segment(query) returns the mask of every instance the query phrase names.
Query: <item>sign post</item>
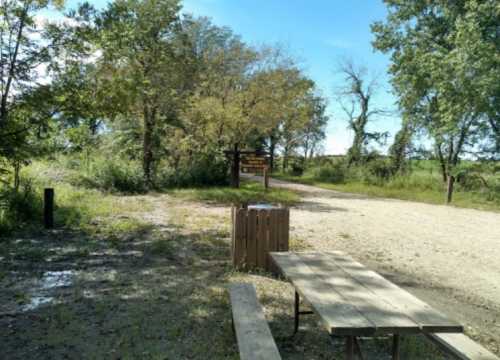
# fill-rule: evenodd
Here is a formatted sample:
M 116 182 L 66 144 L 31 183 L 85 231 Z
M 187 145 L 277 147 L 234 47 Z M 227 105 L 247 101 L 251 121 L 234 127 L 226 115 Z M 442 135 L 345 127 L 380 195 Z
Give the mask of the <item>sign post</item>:
M 240 170 L 244 173 L 256 173 L 264 175 L 264 187 L 268 189 L 268 178 L 267 174 L 268 164 L 268 157 L 267 153 L 259 151 L 241 150 L 240 151 L 237 142 L 234 146 L 233 150 L 227 150 L 223 152 L 232 159 L 231 164 L 231 186 L 235 188 L 239 188 L 240 180 L 239 173 L 240 175 Z

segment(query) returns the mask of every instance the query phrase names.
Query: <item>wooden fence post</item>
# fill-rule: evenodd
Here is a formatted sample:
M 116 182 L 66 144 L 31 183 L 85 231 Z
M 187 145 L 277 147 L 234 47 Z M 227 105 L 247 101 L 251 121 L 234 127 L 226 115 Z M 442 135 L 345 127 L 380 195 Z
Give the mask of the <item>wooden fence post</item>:
M 54 189 L 52 188 L 45 188 L 44 191 L 44 225 L 46 229 L 52 229 L 54 226 L 53 212 L 54 210 Z

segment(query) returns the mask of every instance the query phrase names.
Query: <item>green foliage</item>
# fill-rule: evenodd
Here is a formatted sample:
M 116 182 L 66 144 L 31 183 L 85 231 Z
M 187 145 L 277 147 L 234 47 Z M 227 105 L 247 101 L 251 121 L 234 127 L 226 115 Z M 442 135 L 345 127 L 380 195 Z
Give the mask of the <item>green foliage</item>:
M 445 199 L 443 192 L 445 185 L 442 180 L 438 162 L 434 160 L 414 160 L 409 163 L 407 172 L 402 173 L 393 171 L 392 163 L 389 158 L 376 158 L 362 165 L 347 167 L 344 159 L 331 159 L 327 158 L 319 159 L 301 176 L 294 176 L 287 174 L 273 174 L 278 178 L 341 191 L 364 194 L 371 196 L 393 198 L 439 204 L 443 204 Z M 481 162 L 463 161 L 455 174 L 457 178 L 455 198 L 454 206 L 494 210 L 500 211 L 500 173 L 496 162 Z
M 139 163 L 132 161 L 125 161 L 114 158 L 98 158 L 92 163 L 89 175 L 82 177 L 82 185 L 86 185 L 89 187 L 94 187 L 106 191 L 125 193 L 143 193 L 147 191 L 147 188 L 142 174 L 142 170 Z
M 300 197 L 297 193 L 289 190 L 273 188 L 265 190 L 262 184 L 250 182 L 248 183 L 242 183 L 239 189 L 224 187 L 214 187 L 176 190 L 172 191 L 173 195 L 189 199 L 206 201 L 225 204 L 260 203 L 265 203 L 291 205 L 300 201 Z
M 346 178 L 347 168 L 345 163 L 341 161 L 334 161 L 334 162 L 322 165 L 315 167 L 307 172 L 315 179 L 322 182 L 328 182 L 337 184 L 344 182 Z
M 158 187 L 161 189 L 176 187 L 209 186 L 218 185 L 226 185 L 228 182 L 228 162 L 224 159 L 219 158 L 215 156 L 211 158 L 204 156 L 194 158 L 191 162 L 182 164 L 176 169 L 168 167 L 161 171 L 157 177 Z
M 22 181 L 19 189 L 17 190 L 7 186 L 0 187 L 0 233 L 5 234 L 26 224 L 42 220 L 42 202 L 40 194 L 36 192 L 33 188 L 31 180 L 27 179 Z

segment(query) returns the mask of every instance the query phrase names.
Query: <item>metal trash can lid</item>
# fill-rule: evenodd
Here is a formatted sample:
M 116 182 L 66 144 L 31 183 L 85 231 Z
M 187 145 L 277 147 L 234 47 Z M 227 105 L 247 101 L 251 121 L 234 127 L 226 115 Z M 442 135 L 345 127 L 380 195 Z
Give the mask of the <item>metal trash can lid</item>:
M 261 203 L 263 204 L 256 204 L 248 205 L 248 209 L 265 210 L 278 209 L 282 208 L 280 206 L 276 206 L 276 205 Z

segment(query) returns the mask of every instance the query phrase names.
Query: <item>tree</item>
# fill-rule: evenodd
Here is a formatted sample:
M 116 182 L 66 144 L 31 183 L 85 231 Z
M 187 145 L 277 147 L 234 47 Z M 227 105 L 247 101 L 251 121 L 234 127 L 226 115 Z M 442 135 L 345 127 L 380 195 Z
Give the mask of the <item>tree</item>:
M 404 114 L 414 117 L 417 125 L 424 129 L 434 140 L 436 154 L 440 162 L 444 181 L 450 180 L 448 199 L 451 199 L 451 191 L 454 179 L 454 169 L 465 151 L 478 153 L 483 149 L 489 148 L 493 153 L 498 152 L 498 113 L 499 79 L 498 69 L 500 65 L 500 44 L 498 40 L 498 25 L 500 18 L 500 8 L 496 1 L 466 1 L 452 2 L 430 1 L 400 1 L 386 0 L 386 4 L 391 9 L 386 22 L 378 22 L 372 25 L 372 30 L 375 34 L 374 47 L 382 51 L 390 53 L 392 63 L 390 71 L 393 76 L 393 85 L 400 98 L 400 106 Z M 495 147 L 479 146 L 484 140 L 497 143 Z
M 351 61 L 345 61 L 339 65 L 340 72 L 344 77 L 344 86 L 340 89 L 339 94 L 338 101 L 347 116 L 349 128 L 354 131 L 354 137 L 352 146 L 348 150 L 347 157 L 348 165 L 350 166 L 361 162 L 366 151 L 366 147 L 370 141 L 382 142 L 387 136 L 387 132 L 367 132 L 367 126 L 375 116 L 385 114 L 384 110 L 372 106 L 373 97 L 377 90 L 378 84 L 375 77 L 368 78 L 366 68 L 357 66 Z
M 304 158 L 305 162 L 313 158 L 317 151 L 319 146 L 326 136 L 325 129 L 330 117 L 325 115 L 326 107 L 326 100 L 320 96 L 310 94 L 310 100 L 311 106 L 309 120 L 303 129 L 303 137 L 300 145 L 303 150 Z
M 7 0 L 1 2 L 0 9 L 0 139 L 0 162 L 7 162 L 14 166 L 14 178 L 15 188 L 19 185 L 19 174 L 20 166 L 28 160 L 36 148 L 30 145 L 30 137 L 36 129 L 40 130 L 45 127 L 40 120 L 46 120 L 46 117 L 36 116 L 27 109 L 34 109 L 33 102 L 40 106 L 41 98 L 36 95 L 45 92 L 46 87 L 37 81 L 43 76 L 43 67 L 49 63 L 49 48 L 51 44 L 44 37 L 40 26 L 35 20 L 35 16 L 42 10 L 54 4 L 59 9 L 62 5 L 62 1 L 37 0 Z
M 392 169 L 393 173 L 405 171 L 406 160 L 408 156 L 412 149 L 412 138 L 414 134 L 414 127 L 411 118 L 404 117 L 402 123 L 401 129 L 397 132 L 394 138 L 393 144 L 389 147 L 389 154 L 391 159 L 392 165 Z
M 160 122 L 172 121 L 171 116 L 181 89 L 183 71 L 179 71 L 184 53 L 177 48 L 175 43 L 176 35 L 180 30 L 179 16 L 180 5 L 177 0 L 117 0 L 109 5 L 97 19 L 99 35 L 97 43 L 102 54 L 98 61 L 100 77 L 100 94 L 120 109 L 120 117 L 128 119 L 142 119 L 142 160 L 145 182 L 150 187 L 153 182 L 153 166 L 156 159 L 155 133 Z

